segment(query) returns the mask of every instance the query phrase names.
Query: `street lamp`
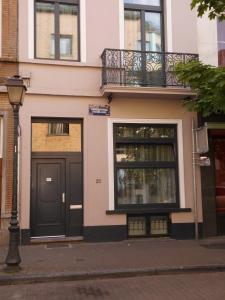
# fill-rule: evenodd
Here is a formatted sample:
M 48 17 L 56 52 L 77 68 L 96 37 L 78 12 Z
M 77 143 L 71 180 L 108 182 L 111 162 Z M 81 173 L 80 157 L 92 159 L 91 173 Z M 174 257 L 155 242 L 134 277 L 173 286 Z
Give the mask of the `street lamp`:
M 16 75 L 8 79 L 6 85 L 8 93 L 9 101 L 13 109 L 14 123 L 14 142 L 13 147 L 14 145 L 13 160 L 13 187 L 12 204 L 11 217 L 9 229 L 9 242 L 8 253 L 5 262 L 7 265 L 7 270 L 11 269 L 15 271 L 19 269 L 19 265 L 21 261 L 19 250 L 19 242 L 20 232 L 18 220 L 17 198 L 18 188 L 17 190 L 18 184 L 17 180 L 18 168 L 18 137 L 19 115 L 19 110 L 20 106 L 22 106 L 26 89 L 27 91 L 26 87 L 23 83 L 23 79 L 19 76 Z

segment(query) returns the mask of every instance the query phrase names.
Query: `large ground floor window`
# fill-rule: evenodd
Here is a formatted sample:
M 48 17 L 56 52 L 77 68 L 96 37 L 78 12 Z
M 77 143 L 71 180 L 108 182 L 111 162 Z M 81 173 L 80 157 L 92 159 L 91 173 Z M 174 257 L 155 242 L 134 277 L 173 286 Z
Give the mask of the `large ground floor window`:
M 114 124 L 114 147 L 115 175 L 115 203 L 117 208 L 126 207 L 144 206 L 153 207 L 178 207 L 179 198 L 178 175 L 177 133 L 177 125 L 169 124 Z

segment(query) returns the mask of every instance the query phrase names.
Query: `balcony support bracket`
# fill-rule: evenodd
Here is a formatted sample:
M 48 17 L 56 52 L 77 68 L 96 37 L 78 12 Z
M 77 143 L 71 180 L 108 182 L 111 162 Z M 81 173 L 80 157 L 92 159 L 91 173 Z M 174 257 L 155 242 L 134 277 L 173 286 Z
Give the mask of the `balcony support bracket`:
M 107 96 L 108 102 L 108 104 L 110 104 L 113 98 L 113 94 L 111 93 Z

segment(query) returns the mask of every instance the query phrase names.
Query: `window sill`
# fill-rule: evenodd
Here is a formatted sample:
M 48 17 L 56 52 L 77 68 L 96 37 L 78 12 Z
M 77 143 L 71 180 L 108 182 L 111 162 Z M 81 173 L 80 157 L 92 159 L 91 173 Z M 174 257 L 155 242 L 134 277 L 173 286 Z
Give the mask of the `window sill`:
M 63 66 L 80 67 L 97 68 L 101 68 L 101 66 L 99 65 L 90 65 L 85 62 L 78 61 L 56 60 L 47 59 L 43 59 L 33 58 L 35 59 L 30 59 L 20 60 L 20 63 L 35 64 L 48 65 L 59 66 Z
M 130 214 L 134 213 L 135 214 L 152 213 L 170 213 L 174 212 L 181 213 L 186 212 L 190 212 L 193 210 L 190 208 L 125 208 L 127 209 L 123 209 L 107 210 L 106 213 L 107 215 L 120 214 Z

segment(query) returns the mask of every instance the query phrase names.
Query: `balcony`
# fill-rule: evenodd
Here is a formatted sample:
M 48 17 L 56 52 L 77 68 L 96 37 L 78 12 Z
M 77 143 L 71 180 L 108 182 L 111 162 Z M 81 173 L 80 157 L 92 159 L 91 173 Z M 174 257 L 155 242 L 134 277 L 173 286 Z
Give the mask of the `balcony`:
M 147 52 L 127 50 L 111 49 L 105 49 L 101 55 L 102 63 L 102 85 L 101 90 L 103 95 L 122 94 L 138 94 L 169 95 L 188 96 L 193 94 L 189 87 L 185 86 L 183 83 L 179 82 L 174 71 L 176 64 L 181 62 L 184 63 L 194 60 L 198 60 L 198 54 L 178 53 L 154 52 Z

